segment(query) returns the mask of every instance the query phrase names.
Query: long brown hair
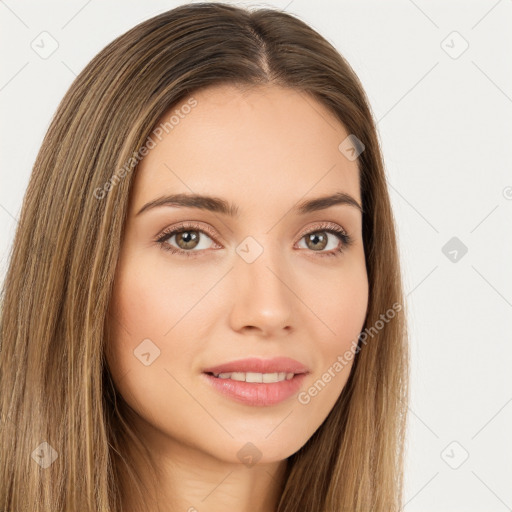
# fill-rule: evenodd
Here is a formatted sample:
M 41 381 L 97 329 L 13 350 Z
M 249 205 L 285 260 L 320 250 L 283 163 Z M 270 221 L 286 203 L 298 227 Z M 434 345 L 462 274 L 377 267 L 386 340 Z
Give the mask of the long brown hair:
M 365 325 L 372 339 L 360 339 L 350 377 L 327 419 L 301 449 L 289 458 L 278 512 L 389 512 L 401 509 L 408 386 L 408 352 L 405 311 L 394 221 L 389 199 L 379 141 L 367 97 L 353 69 L 330 43 L 297 17 L 272 9 L 249 10 L 224 3 L 185 4 L 140 23 L 105 47 L 76 78 L 57 109 L 36 160 L 21 211 L 2 294 L 0 372 L 0 511 L 121 511 L 120 474 L 129 474 L 136 486 L 138 481 L 123 453 L 126 442 L 138 442 L 111 379 L 105 359 L 105 333 L 111 319 L 108 309 L 131 188 L 141 149 L 163 114 L 201 88 L 228 83 L 246 86 L 277 84 L 304 93 L 324 104 L 365 147 L 358 159 L 363 207 L 363 237 L 369 284 L 369 302 Z M 393 306 L 397 314 L 384 324 L 381 316 Z

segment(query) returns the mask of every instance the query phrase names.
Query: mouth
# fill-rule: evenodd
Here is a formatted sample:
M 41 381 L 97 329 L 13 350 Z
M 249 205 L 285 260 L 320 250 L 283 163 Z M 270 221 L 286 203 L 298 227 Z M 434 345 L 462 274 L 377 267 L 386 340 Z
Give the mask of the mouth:
M 249 375 L 249 378 L 259 378 L 258 375 L 271 375 L 278 374 L 278 377 L 285 373 L 285 378 L 290 374 L 300 374 L 309 372 L 309 369 L 303 364 L 296 360 L 286 357 L 276 357 L 271 359 L 249 358 L 237 360 L 204 369 L 203 373 L 210 373 L 218 377 L 227 374 L 235 375 L 240 374 Z M 241 380 L 236 378 L 232 380 Z
M 302 364 L 292 359 L 286 358 L 277 358 L 269 360 L 251 358 L 232 362 L 211 368 L 205 369 L 202 373 L 207 382 L 217 391 L 226 397 L 246 405 L 259 406 L 266 406 L 275 405 L 290 398 L 298 392 L 309 370 Z
M 296 374 L 292 372 L 288 373 L 284 372 L 274 373 L 241 372 L 234 372 L 220 373 L 206 372 L 206 374 L 221 379 L 229 379 L 240 382 L 261 383 L 274 383 L 292 379 Z

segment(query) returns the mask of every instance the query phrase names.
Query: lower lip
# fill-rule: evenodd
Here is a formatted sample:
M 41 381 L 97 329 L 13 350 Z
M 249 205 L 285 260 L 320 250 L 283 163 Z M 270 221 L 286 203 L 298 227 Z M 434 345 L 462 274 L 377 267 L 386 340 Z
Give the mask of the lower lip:
M 306 374 L 297 374 L 291 379 L 273 383 L 250 383 L 243 381 L 237 381 L 230 379 L 223 379 L 215 377 L 210 374 L 203 373 L 210 384 L 218 391 L 228 397 L 245 404 L 255 406 L 268 406 L 280 403 L 294 395 L 299 391 Z

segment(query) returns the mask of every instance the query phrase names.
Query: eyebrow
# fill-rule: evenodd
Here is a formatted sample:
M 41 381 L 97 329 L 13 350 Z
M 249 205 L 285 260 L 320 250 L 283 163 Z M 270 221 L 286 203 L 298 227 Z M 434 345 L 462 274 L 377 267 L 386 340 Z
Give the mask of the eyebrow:
M 218 197 L 195 194 L 174 194 L 158 198 L 147 203 L 137 212 L 137 216 L 144 212 L 158 207 L 169 206 L 178 208 L 183 207 L 196 208 L 222 214 L 231 217 L 239 217 L 239 207 L 236 205 Z M 317 211 L 323 210 L 336 205 L 346 205 L 354 207 L 363 213 L 363 208 L 353 197 L 346 193 L 342 192 L 338 192 L 330 195 L 302 201 L 296 204 L 292 209 L 296 214 L 302 215 Z

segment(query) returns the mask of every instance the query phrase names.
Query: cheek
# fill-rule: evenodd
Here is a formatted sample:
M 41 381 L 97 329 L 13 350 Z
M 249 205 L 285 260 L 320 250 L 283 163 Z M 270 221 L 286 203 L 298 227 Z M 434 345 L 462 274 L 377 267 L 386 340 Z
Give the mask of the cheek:
M 327 343 L 331 350 L 342 350 L 352 342 L 350 341 L 357 340 L 359 334 L 363 328 L 368 305 L 368 287 L 363 283 L 358 283 L 354 286 L 349 288 L 339 288 L 332 293 L 333 300 L 327 302 L 323 311 L 331 329 L 335 333 L 330 337 L 326 338 Z
M 134 251 L 119 264 L 109 312 L 110 333 L 108 347 L 108 359 L 112 373 L 121 378 L 129 372 L 131 380 L 140 379 L 148 386 L 151 380 L 156 388 L 162 388 L 162 381 L 170 378 L 165 369 L 178 378 L 183 376 L 192 365 L 194 356 L 203 349 L 204 331 L 207 327 L 207 319 L 214 311 L 210 299 L 204 296 L 219 277 L 213 276 L 204 276 L 199 272 L 190 272 L 176 264 L 171 265 L 161 256 L 148 251 L 144 255 Z
M 310 376 L 299 398 L 299 403 L 306 407 L 312 418 L 325 417 L 332 408 L 346 384 L 356 356 L 356 350 L 359 334 L 363 330 L 368 304 L 368 280 L 364 263 L 359 260 L 341 267 L 339 271 L 317 279 L 314 293 L 309 292 L 310 305 L 316 316 L 311 316 L 307 328 L 310 340 L 314 340 L 317 363 L 314 374 Z
M 200 285 L 192 279 L 194 274 L 181 272 L 175 268 L 170 269 L 153 258 L 147 259 L 137 258 L 137 264 L 124 266 L 120 269 L 113 296 L 112 309 L 112 314 L 118 322 L 124 329 L 124 334 L 129 333 L 132 340 L 143 339 L 148 337 L 163 338 L 167 341 L 171 339 L 176 326 L 199 297 Z
M 355 341 L 363 328 L 367 311 L 369 290 L 367 274 L 363 254 L 362 258 L 347 259 L 338 270 L 329 269 L 318 272 L 312 285 L 302 284 L 302 295 L 307 298 L 305 302 L 309 305 L 314 315 L 311 319 L 309 327 L 312 339 L 316 339 L 317 343 L 324 355 L 332 358 L 333 354 L 346 349 L 355 338 Z
M 187 321 L 180 322 L 186 313 L 185 307 L 190 301 L 174 289 L 180 282 L 180 277 L 176 275 L 176 280 L 162 279 L 155 266 L 138 264 L 132 268 L 125 267 L 119 272 L 112 299 L 107 357 L 108 364 L 116 387 L 128 404 L 143 418 L 152 418 L 161 428 L 174 424 L 175 413 L 167 407 L 169 403 L 181 411 L 190 408 L 190 397 L 182 391 L 177 382 L 184 382 L 186 377 L 186 369 L 190 368 L 193 355 L 187 342 L 191 333 L 182 331 Z
M 167 283 L 157 279 L 158 275 L 154 266 L 148 265 L 141 262 L 138 266 L 123 264 L 118 270 L 109 311 L 109 337 L 107 349 L 107 359 L 113 375 L 119 380 L 129 373 L 131 378 L 139 373 L 147 375 L 149 370 L 153 373 L 155 367 L 159 366 L 165 356 L 166 350 L 165 342 L 170 336 L 164 336 L 171 329 L 175 322 L 173 318 L 176 307 L 176 298 L 173 294 L 165 293 Z M 141 381 L 145 382 L 145 377 L 141 374 Z
M 330 368 L 342 355 L 345 367 L 342 372 L 348 374 L 352 365 L 353 359 L 359 336 L 364 327 L 364 321 L 366 316 L 368 304 L 368 284 L 365 275 L 353 281 L 352 286 L 342 287 L 337 293 L 337 300 L 328 305 L 326 309 L 326 315 L 331 320 L 332 329 L 336 334 L 329 338 L 325 346 L 325 353 L 327 357 L 326 363 Z

